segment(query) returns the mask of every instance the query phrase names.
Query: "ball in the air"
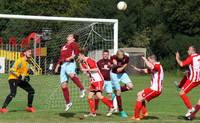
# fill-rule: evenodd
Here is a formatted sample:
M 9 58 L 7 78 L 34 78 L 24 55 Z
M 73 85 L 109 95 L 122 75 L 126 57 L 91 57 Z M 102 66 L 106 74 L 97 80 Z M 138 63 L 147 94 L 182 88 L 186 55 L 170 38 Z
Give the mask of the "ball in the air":
M 127 5 L 126 2 L 122 1 L 118 2 L 117 6 L 118 10 L 122 10 L 123 11 L 127 9 Z

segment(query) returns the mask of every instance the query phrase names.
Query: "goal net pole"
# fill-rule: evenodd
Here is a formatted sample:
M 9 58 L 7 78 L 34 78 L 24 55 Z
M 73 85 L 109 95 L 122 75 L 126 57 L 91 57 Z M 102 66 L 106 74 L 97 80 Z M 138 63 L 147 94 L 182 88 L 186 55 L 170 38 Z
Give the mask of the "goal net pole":
M 48 16 L 39 16 L 25 15 L 21 15 L 5 14 L 0 14 L 0 18 L 9 19 L 19 19 L 34 20 L 47 20 L 62 21 L 67 21 L 82 22 L 107 22 L 114 23 L 114 28 L 113 26 L 114 34 L 114 48 L 113 46 L 114 53 L 117 52 L 118 48 L 118 19 L 105 19 L 89 18 L 85 18 L 69 17 L 64 17 Z

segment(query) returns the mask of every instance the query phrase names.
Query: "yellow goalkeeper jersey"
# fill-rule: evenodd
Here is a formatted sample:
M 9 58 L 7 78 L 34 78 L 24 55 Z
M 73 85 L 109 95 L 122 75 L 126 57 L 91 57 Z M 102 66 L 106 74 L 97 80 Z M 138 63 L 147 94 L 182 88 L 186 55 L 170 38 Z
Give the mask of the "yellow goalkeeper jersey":
M 19 57 L 21 58 L 17 59 L 10 70 L 9 77 L 8 76 L 9 81 L 11 79 L 18 79 L 17 75 L 18 76 L 20 75 L 24 76 L 28 75 L 28 72 L 30 68 L 30 64 L 23 58 L 25 57 Z M 11 74 L 14 73 L 15 75 Z M 17 76 L 15 76 L 16 74 Z

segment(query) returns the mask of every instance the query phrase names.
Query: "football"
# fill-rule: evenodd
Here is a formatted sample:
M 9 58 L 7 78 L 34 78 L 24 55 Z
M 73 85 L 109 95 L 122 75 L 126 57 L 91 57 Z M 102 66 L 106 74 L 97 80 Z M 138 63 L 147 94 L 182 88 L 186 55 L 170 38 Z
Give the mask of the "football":
M 127 5 L 126 2 L 122 1 L 121 1 L 119 2 L 118 2 L 117 6 L 118 10 L 125 11 L 127 9 Z

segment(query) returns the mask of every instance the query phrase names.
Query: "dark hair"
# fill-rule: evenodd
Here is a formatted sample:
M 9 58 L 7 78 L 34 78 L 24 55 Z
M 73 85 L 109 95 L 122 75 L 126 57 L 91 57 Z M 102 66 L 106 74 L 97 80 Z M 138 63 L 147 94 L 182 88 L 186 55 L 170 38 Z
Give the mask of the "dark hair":
M 22 50 L 23 53 L 29 50 L 31 50 L 31 48 L 29 47 L 27 47 Z
M 109 53 L 109 50 L 107 49 L 105 49 L 104 48 L 103 53 L 105 52 Z
M 148 57 L 151 59 L 155 59 L 153 60 L 157 61 L 157 59 L 156 55 L 153 54 Z
M 88 55 L 88 50 L 84 48 L 80 49 L 80 54 L 82 54 L 86 56 Z
M 73 37 L 75 40 L 77 42 L 79 38 L 79 35 L 77 34 L 73 34 Z

